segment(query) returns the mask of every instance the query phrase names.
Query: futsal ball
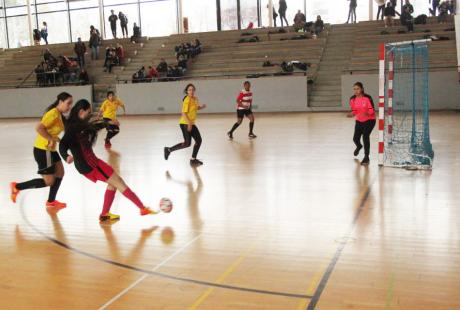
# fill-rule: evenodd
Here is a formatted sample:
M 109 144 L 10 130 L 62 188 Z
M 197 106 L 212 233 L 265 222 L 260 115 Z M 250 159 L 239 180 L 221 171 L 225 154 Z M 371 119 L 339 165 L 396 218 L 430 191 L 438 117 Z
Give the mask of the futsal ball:
M 168 213 L 172 211 L 173 205 L 172 201 L 168 198 L 162 198 L 159 204 L 160 210 L 166 213 Z

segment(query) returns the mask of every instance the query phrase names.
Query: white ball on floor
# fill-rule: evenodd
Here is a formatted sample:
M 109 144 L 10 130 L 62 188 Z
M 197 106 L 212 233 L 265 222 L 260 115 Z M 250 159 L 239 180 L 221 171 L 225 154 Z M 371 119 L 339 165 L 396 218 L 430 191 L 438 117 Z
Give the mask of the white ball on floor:
M 162 198 L 159 204 L 160 210 L 166 213 L 168 213 L 172 211 L 173 205 L 172 201 L 168 198 Z

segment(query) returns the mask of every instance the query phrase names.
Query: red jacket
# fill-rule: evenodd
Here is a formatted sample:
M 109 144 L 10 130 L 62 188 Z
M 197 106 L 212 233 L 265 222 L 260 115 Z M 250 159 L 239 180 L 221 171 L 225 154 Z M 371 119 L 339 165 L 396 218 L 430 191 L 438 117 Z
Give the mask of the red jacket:
M 376 118 L 372 97 L 364 93 L 362 97 L 351 96 L 350 101 L 350 106 L 353 114 L 358 122 L 365 122 L 369 120 L 375 120 Z

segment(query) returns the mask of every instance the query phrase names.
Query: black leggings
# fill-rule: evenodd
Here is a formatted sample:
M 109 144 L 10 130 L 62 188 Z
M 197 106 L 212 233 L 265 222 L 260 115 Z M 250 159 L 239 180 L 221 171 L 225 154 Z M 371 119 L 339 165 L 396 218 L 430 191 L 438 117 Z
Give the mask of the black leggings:
M 126 33 L 126 37 L 128 37 L 128 30 L 127 25 L 122 24 L 121 27 L 123 36 L 125 36 L 125 32 Z
M 112 138 L 118 134 L 120 130 L 119 126 L 111 124 L 108 124 L 106 128 L 107 128 L 107 133 L 105 141 L 110 141 Z M 112 120 L 108 118 L 104 118 L 104 121 L 107 123 L 111 121 Z
M 178 144 L 170 148 L 171 152 L 190 147 L 192 138 L 195 142 L 195 144 L 193 148 L 192 159 L 196 159 L 199 150 L 202 142 L 202 138 L 198 129 L 194 124 L 192 127 L 192 131 L 190 132 L 187 131 L 187 125 L 185 124 L 180 124 L 180 127 L 184 138 L 184 142 Z
M 357 148 L 361 148 L 362 146 L 360 141 L 362 135 L 364 146 L 365 156 L 369 156 L 370 152 L 370 135 L 372 131 L 375 126 L 376 122 L 375 120 L 369 120 L 365 122 L 360 122 L 356 121 L 355 126 L 355 130 L 353 140 Z

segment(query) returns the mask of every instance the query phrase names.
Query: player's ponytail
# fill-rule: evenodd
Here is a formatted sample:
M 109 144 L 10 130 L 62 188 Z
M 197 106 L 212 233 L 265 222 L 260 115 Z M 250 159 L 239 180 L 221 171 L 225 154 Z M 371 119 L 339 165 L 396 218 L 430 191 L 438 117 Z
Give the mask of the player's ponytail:
M 63 92 L 58 95 L 56 100 L 51 105 L 47 107 L 46 112 L 47 112 L 57 107 L 60 101 L 65 101 L 73 96 L 66 92 Z

